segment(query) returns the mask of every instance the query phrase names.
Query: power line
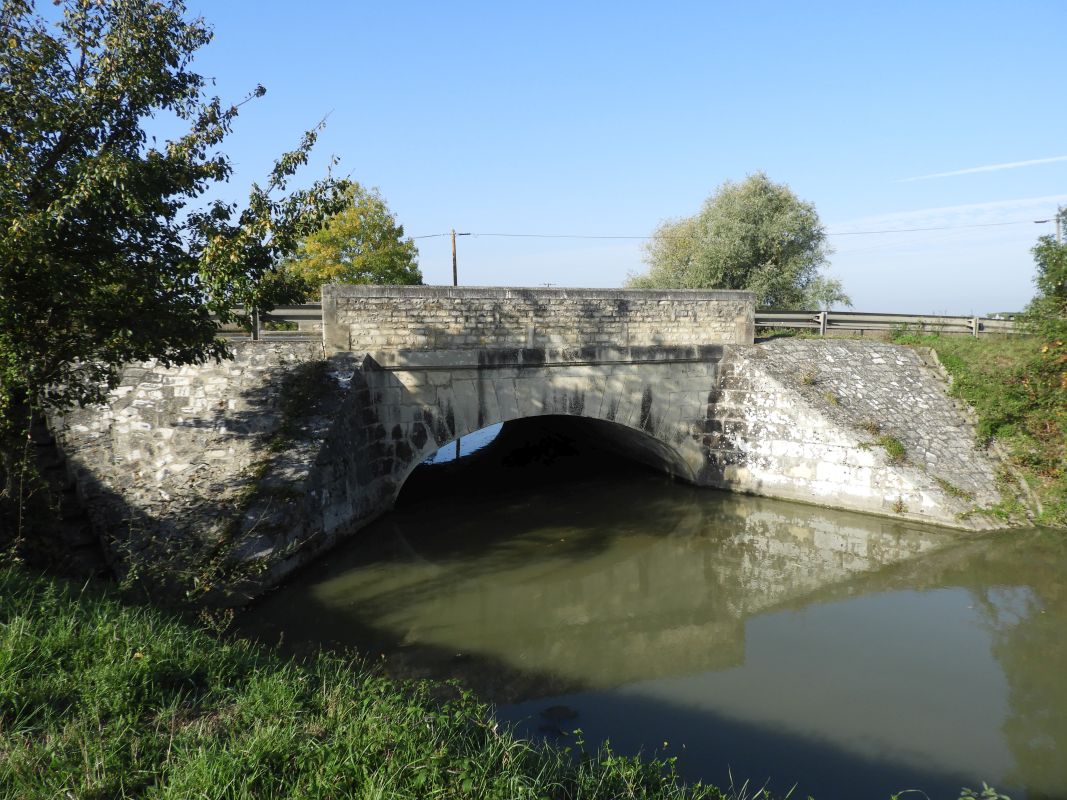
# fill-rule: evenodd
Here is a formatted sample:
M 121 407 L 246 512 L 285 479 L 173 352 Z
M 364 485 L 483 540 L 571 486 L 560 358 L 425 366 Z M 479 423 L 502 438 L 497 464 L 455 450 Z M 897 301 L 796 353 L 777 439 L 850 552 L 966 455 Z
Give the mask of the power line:
M 863 231 L 856 231 L 832 233 L 826 235 L 831 236 L 871 235 L 875 234 L 908 232 L 931 231 L 949 230 L 992 227 L 1014 225 L 1028 223 L 1032 223 L 1032 220 L 1021 220 L 1019 221 L 947 226 L 912 228 L 890 229 Z
M 644 239 L 655 238 L 654 235 L 635 236 L 633 235 L 596 235 L 564 234 L 525 234 L 503 233 L 484 233 L 473 235 L 478 236 L 505 238 L 546 238 L 551 239 L 555 238 L 578 239 Z M 689 237 L 675 236 L 674 238 L 693 238 Z
M 511 238 L 566 239 L 597 240 L 645 240 L 658 238 L 677 239 L 692 239 L 697 235 L 678 235 L 674 234 L 660 235 L 653 234 L 641 235 L 600 235 L 576 234 L 505 233 L 483 233 L 473 232 L 469 235 L 476 237 Z M 1033 220 L 1020 220 L 1016 221 L 962 225 L 883 229 L 858 231 L 828 232 L 826 236 L 850 236 L 952 230 L 981 228 L 1028 224 L 1032 224 Z M 430 234 L 411 237 L 413 239 L 438 238 L 451 236 L 451 232 Z

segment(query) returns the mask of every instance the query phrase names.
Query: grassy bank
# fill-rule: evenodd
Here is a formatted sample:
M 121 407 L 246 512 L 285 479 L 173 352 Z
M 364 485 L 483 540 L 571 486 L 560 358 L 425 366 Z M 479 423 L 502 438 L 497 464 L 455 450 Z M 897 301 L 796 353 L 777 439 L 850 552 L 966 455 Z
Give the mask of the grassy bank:
M 981 337 L 921 335 L 902 333 L 893 338 L 898 343 L 931 347 L 953 379 L 952 394 L 969 404 L 977 412 L 979 437 L 993 438 L 1003 445 L 1013 464 L 1022 474 L 1042 505 L 1038 523 L 1058 527 L 1067 527 L 1067 392 L 1042 376 L 1041 341 L 1035 338 L 1016 336 L 993 336 Z M 1016 510 L 1009 501 L 993 511 L 1006 516 Z
M 622 758 L 605 751 L 575 760 L 560 750 L 518 740 L 496 726 L 485 707 L 466 696 L 444 704 L 432 700 L 425 684 L 399 685 L 347 660 L 325 656 L 303 666 L 287 662 L 243 641 L 223 641 L 152 609 L 124 606 L 106 592 L 74 586 L 10 566 L 0 566 L 0 798 L 291 798 L 627 798 L 724 797 L 709 787 L 678 787 L 670 763 Z

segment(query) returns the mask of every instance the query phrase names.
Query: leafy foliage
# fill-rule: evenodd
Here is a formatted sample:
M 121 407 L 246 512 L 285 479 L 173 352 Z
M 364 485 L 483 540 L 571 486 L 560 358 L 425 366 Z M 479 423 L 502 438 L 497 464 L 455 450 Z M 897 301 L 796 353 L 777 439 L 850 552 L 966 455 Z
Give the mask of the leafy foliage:
M 289 180 L 306 160 L 319 130 L 308 131 L 297 148 L 279 158 L 263 186 L 252 186 L 247 207 L 219 201 L 195 210 L 188 205 L 231 174 L 231 163 L 218 149 L 240 109 L 204 95 L 205 78 L 189 69 L 193 54 L 212 39 L 202 20 L 187 21 L 181 0 L 64 0 L 51 23 L 36 13 L 32 0 L 0 0 L 0 185 L 0 426 L 4 496 L 11 498 L 13 470 L 26 469 L 11 453 L 28 429 L 27 418 L 41 410 L 99 401 L 116 381 L 122 363 L 153 358 L 172 366 L 226 356 L 211 314 L 231 322 L 233 305 L 264 309 L 300 297 L 301 287 L 277 271 L 279 261 L 341 205 L 343 185 L 327 177 L 305 190 L 285 194 Z M 188 127 L 184 134 L 160 144 L 146 135 L 145 121 L 163 115 Z M 247 99 L 264 94 L 261 85 Z
M 189 69 L 191 56 L 212 37 L 202 21 L 185 21 L 183 5 L 176 0 L 65 0 L 61 18 L 51 27 L 26 0 L 5 0 L 0 17 L 0 81 L 0 370 L 6 395 L 16 387 L 44 406 L 97 401 L 122 362 L 155 357 L 170 365 L 225 355 L 210 313 L 227 317 L 234 303 L 265 307 L 293 292 L 282 284 L 265 280 L 280 258 L 336 208 L 337 183 L 327 180 L 281 199 L 277 198 L 314 143 L 316 131 L 309 132 L 297 149 L 278 160 L 264 188 L 253 186 L 246 209 L 217 200 L 205 210 L 183 214 L 188 203 L 231 174 L 231 164 L 216 148 L 227 135 L 239 108 L 203 97 L 204 78 Z M 163 112 L 189 124 L 187 133 L 160 146 L 148 141 L 143 122 Z
M 725 182 L 707 199 L 697 215 L 662 223 L 646 246 L 645 260 L 651 268 L 647 274 L 630 278 L 629 285 L 636 288 L 704 288 L 745 289 L 755 292 L 759 305 L 780 308 L 824 308 L 834 304 L 851 305 L 839 281 L 818 274 L 831 252 L 814 206 L 797 198 L 786 185 L 773 183 L 761 171 L 739 183 Z
M 405 239 L 403 226 L 399 225 L 377 190 L 367 189 L 354 182 L 347 187 L 345 208 L 330 218 L 325 226 L 311 234 L 301 243 L 296 256 L 286 264 L 287 271 L 303 280 L 314 290 L 328 282 L 387 285 L 421 284 L 422 276 L 417 264 L 418 253 L 412 238 Z
M 1058 243 L 1052 236 L 1042 236 L 1033 250 L 1037 271 L 1035 283 L 1039 292 L 1027 307 L 1026 318 L 1032 329 L 1044 342 L 1041 351 L 1041 366 L 1044 380 L 1048 382 L 1051 388 L 1058 388 L 1067 395 L 1067 244 Z M 1067 226 L 1067 208 L 1059 212 L 1061 228 Z

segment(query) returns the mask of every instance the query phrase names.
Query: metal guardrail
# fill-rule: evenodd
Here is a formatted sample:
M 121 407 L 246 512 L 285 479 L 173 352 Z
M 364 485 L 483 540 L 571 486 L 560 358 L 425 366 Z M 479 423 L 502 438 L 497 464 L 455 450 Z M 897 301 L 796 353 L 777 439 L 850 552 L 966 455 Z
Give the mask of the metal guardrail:
M 974 336 L 982 334 L 1009 334 L 1019 330 L 1014 320 L 979 317 L 883 314 L 879 313 L 800 311 L 755 311 L 755 325 L 759 328 L 784 328 L 818 330 L 821 336 L 834 331 L 890 331 L 904 329 L 933 333 L 964 334 Z M 264 333 L 263 324 L 267 322 L 295 322 L 301 330 L 307 330 L 322 321 L 322 308 L 320 303 L 278 307 L 263 315 L 253 312 L 252 339 L 258 339 Z M 243 313 L 243 309 L 237 308 L 234 313 Z
M 320 303 L 283 306 L 277 307 L 268 313 L 261 313 L 255 310 L 251 314 L 251 328 L 250 335 L 253 340 L 259 340 L 263 334 L 275 333 L 264 329 L 264 324 L 271 322 L 283 322 L 296 323 L 299 331 L 307 331 L 322 322 L 322 309 Z M 231 310 L 234 313 L 242 316 L 245 312 L 244 308 L 238 307 Z M 278 331 L 282 334 L 292 333 L 288 331 Z
M 791 312 L 767 311 L 755 311 L 755 326 L 762 328 L 790 328 L 818 330 L 821 336 L 833 331 L 891 331 L 904 329 L 933 333 L 962 334 L 977 336 L 981 334 L 1004 334 L 1017 332 L 1016 323 L 1012 320 L 979 317 L 884 314 L 877 313 L 801 311 Z

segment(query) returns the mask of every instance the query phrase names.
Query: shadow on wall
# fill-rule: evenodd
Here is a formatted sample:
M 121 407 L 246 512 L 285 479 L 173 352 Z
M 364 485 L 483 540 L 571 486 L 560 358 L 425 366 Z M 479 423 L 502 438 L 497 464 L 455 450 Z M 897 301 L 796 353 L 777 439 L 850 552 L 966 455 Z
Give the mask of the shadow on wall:
M 117 576 L 160 602 L 207 601 L 226 604 L 246 602 L 253 586 L 260 585 L 282 553 L 295 552 L 312 541 L 316 500 L 303 490 L 319 449 L 346 394 L 330 376 L 327 361 L 271 364 L 240 372 L 241 363 L 229 365 L 239 376 L 227 382 L 207 367 L 149 371 L 139 368 L 107 411 L 86 409 L 63 421 L 62 434 L 81 497 Z M 220 399 L 204 398 L 204 385 L 224 386 Z M 82 430 L 95 420 L 102 431 L 94 436 Z M 206 413 L 192 413 L 190 405 L 210 403 Z

